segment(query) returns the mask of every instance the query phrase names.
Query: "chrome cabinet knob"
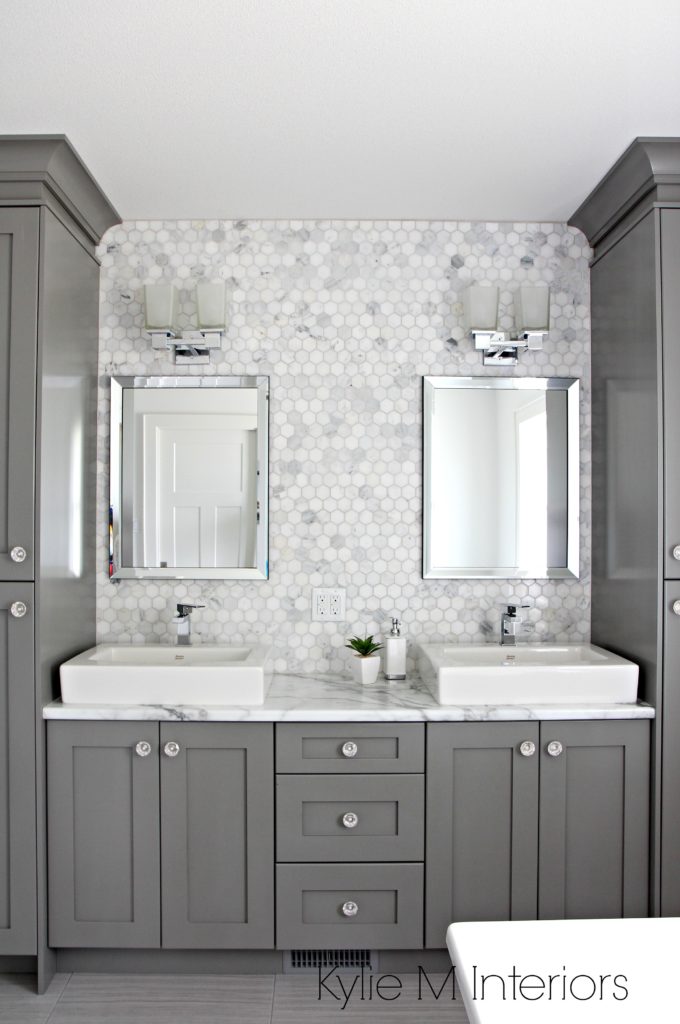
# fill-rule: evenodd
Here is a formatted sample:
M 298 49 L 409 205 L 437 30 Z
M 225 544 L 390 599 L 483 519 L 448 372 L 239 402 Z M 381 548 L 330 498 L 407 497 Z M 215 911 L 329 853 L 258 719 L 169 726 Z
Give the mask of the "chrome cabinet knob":
M 350 811 L 343 814 L 342 819 L 342 823 L 345 828 L 352 829 L 357 826 L 359 821 L 358 816 L 356 813 Z
M 151 744 L 147 741 L 138 741 L 135 746 L 135 754 L 142 758 L 149 756 L 152 750 Z
M 534 742 L 530 740 L 524 740 L 520 745 L 519 750 L 521 755 L 525 757 L 530 757 L 534 755 L 536 750 L 536 747 Z
M 348 741 L 343 744 L 342 748 L 342 754 L 347 758 L 351 758 L 355 757 L 358 752 L 358 747 L 356 743 L 352 741 Z
M 557 757 L 561 755 L 563 751 L 563 746 L 561 742 L 556 740 L 548 742 L 546 749 L 549 756 L 553 757 Z
M 676 599 L 673 603 L 672 606 L 672 610 L 675 615 L 679 615 L 680 617 L 680 599 Z
M 21 546 L 13 546 L 10 552 L 10 559 L 16 563 L 21 563 L 25 561 L 27 557 L 27 552 L 25 548 Z
M 175 741 L 169 741 L 165 743 L 163 750 L 165 755 L 172 758 L 177 757 L 180 752 L 180 745 Z
M 673 546 L 672 552 L 673 558 L 680 561 L 680 544 Z
M 10 605 L 10 614 L 15 618 L 22 618 L 28 613 L 28 605 L 24 602 L 19 600 L 14 602 Z
M 343 915 L 347 917 L 352 917 L 357 915 L 359 908 L 358 904 L 354 901 L 349 900 L 343 903 L 341 910 Z

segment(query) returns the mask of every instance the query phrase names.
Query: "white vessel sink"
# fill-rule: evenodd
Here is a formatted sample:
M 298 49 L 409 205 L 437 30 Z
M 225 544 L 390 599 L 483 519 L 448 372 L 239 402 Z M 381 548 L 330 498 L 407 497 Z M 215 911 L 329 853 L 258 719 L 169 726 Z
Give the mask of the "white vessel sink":
M 496 644 L 464 645 L 440 643 L 419 644 L 418 665 L 422 679 L 441 705 L 523 705 L 541 703 L 634 703 L 637 699 L 638 665 L 594 645 L 577 645 L 519 644 L 513 647 Z
M 87 650 L 63 664 L 60 669 L 62 703 L 121 705 L 151 704 L 156 705 L 259 705 L 263 703 L 271 680 L 269 663 L 270 649 L 263 645 L 224 646 L 220 645 L 176 646 L 147 645 L 102 645 Z

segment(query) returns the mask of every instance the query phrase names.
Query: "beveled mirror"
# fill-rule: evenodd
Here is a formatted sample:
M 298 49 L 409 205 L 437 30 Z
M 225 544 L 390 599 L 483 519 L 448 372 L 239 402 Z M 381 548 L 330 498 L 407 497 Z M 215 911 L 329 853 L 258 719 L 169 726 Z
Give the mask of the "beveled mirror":
M 268 575 L 268 377 L 177 376 L 173 377 L 113 377 L 111 381 L 110 578 L 225 579 L 266 579 Z
M 424 377 L 424 447 L 423 578 L 579 578 L 579 380 L 558 378 Z

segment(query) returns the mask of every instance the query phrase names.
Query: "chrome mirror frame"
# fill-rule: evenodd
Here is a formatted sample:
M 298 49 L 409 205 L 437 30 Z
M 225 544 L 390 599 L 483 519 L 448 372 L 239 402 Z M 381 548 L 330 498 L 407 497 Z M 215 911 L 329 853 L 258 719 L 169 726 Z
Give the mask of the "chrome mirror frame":
M 580 382 L 577 378 L 470 377 L 426 376 L 423 380 L 423 553 L 422 574 L 424 579 L 492 578 L 497 579 L 578 579 L 580 552 L 580 482 L 579 409 Z M 442 566 L 433 564 L 429 523 L 431 518 L 433 469 L 429 455 L 432 443 L 432 419 L 434 398 L 438 389 L 562 390 L 567 394 L 567 557 L 565 566 L 545 566 L 544 571 L 528 570 L 512 566 Z M 474 443 L 474 439 L 467 438 L 464 443 Z
M 156 579 L 179 580 L 202 579 L 225 580 L 264 580 L 269 578 L 268 528 L 269 430 L 269 378 L 265 376 L 115 376 L 111 376 L 110 431 L 109 578 L 113 581 L 124 579 Z M 257 388 L 257 482 L 256 565 L 252 567 L 134 567 L 120 565 L 121 533 L 123 522 L 122 466 L 123 397 L 125 389 L 151 388 L 211 390 L 225 388 Z

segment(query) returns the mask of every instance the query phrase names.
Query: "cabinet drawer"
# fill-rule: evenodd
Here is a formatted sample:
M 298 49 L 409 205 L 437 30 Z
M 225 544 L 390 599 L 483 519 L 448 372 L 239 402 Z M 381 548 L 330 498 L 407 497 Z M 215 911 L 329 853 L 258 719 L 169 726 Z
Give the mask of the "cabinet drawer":
M 423 900 L 423 864 L 383 864 L 282 864 L 277 866 L 277 945 L 279 949 L 300 948 L 345 948 L 354 947 L 384 949 L 395 948 L 413 949 L 422 948 Z
M 287 773 L 365 773 L 422 772 L 424 768 L 424 728 L 423 724 L 385 723 L 310 723 L 298 724 L 286 723 L 277 727 L 277 771 Z
M 423 859 L 424 831 L 424 777 L 420 775 L 393 775 L 354 775 L 350 776 L 316 775 L 307 776 L 281 775 L 277 776 L 277 861 L 417 861 Z

